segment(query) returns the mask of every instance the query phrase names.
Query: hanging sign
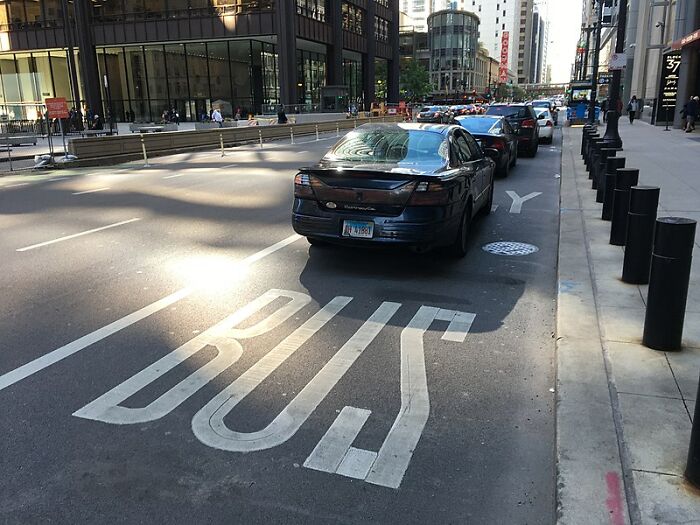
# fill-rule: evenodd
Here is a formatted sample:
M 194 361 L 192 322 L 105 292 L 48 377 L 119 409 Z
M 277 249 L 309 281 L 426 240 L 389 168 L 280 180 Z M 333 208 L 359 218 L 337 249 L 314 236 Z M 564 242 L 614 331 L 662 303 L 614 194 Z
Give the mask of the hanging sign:
M 501 38 L 501 50 L 499 70 L 499 81 L 502 83 L 507 83 L 508 79 L 508 65 L 509 43 L 509 31 L 503 31 Z

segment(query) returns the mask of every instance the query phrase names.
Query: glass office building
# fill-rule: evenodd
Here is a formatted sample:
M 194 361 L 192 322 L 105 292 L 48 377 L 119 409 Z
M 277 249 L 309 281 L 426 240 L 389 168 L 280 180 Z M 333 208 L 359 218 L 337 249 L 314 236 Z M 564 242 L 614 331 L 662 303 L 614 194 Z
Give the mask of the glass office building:
M 479 46 L 478 41 L 480 20 L 477 15 L 466 11 L 452 10 L 447 10 L 434 13 L 428 17 L 428 38 L 430 53 L 430 74 L 432 83 L 438 91 L 447 94 L 453 94 L 471 91 L 476 87 L 475 78 L 476 59 Z
M 63 0 L 6 0 L 0 3 L 0 114 L 12 119 L 35 119 L 42 112 L 45 98 L 64 97 L 73 106 L 113 115 L 116 120 L 157 121 L 165 110 L 175 109 L 182 120 L 198 120 L 216 106 L 228 117 L 240 109 L 241 114 L 267 112 L 282 103 L 291 111 L 339 109 L 338 104 L 324 103 L 326 93 L 343 94 L 343 103 L 367 107 L 375 98 L 375 63 L 389 63 L 387 99 L 398 100 L 398 2 L 370 0 L 76 0 L 67 3 L 67 17 L 63 12 Z

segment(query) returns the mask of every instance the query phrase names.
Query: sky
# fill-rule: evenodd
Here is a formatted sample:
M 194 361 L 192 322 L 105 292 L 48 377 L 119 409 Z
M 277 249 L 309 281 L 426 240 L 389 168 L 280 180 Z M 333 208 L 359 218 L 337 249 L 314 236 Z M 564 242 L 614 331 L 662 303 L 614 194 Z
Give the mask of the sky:
M 550 22 L 549 31 L 548 63 L 552 65 L 552 83 L 569 83 L 571 74 L 571 66 L 574 61 L 577 42 L 580 36 L 581 16 L 583 0 L 546 0 L 548 17 Z

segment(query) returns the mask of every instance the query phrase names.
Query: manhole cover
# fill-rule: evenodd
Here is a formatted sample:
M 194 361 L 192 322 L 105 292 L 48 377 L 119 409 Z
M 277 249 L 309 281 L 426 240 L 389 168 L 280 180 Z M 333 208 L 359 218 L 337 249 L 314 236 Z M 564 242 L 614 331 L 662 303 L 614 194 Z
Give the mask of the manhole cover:
M 540 249 L 533 245 L 524 243 L 507 241 L 501 241 L 487 244 L 482 247 L 483 250 L 489 253 L 498 255 L 521 256 L 528 255 L 536 252 Z

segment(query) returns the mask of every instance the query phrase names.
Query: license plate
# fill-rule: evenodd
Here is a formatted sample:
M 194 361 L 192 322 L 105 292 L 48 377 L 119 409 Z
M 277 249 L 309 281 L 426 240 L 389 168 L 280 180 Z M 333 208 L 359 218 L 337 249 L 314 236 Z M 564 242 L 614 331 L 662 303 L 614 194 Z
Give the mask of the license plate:
M 373 222 L 351 221 L 346 220 L 343 224 L 342 236 L 357 238 L 367 238 L 371 239 L 373 236 L 373 230 L 374 226 Z

